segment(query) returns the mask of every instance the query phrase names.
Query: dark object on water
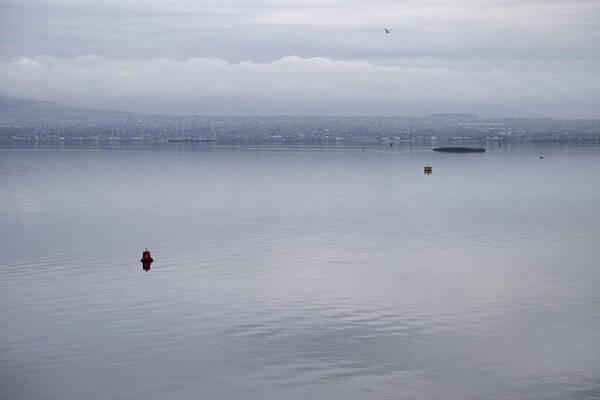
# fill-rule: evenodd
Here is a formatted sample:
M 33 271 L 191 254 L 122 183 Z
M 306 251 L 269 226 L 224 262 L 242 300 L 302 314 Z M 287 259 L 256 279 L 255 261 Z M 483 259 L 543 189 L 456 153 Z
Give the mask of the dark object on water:
M 153 257 L 152 259 L 150 251 L 146 248 L 143 252 L 142 258 L 139 260 L 143 263 L 152 263 L 153 261 Z
M 172 138 L 167 140 L 169 141 L 167 142 L 187 143 L 199 143 L 212 142 L 216 142 L 217 140 L 218 139 L 210 138 Z
M 485 152 L 485 148 L 480 148 L 460 147 L 441 147 L 437 148 L 434 148 L 433 151 L 444 152 L 460 153 L 477 152 Z

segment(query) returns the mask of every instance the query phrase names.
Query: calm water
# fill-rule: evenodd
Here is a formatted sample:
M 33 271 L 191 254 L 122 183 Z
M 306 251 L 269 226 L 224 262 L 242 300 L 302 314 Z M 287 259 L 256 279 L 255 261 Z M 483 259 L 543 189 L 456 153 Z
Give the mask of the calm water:
M 111 149 L 87 148 L 0 148 L 0 399 L 600 399 L 600 146 L 506 146 L 480 154 L 442 154 L 417 148 L 289 147 L 218 147 L 175 144 Z M 138 260 L 146 246 L 157 260 L 146 273 Z M 433 164 L 433 175 L 422 174 L 426 163 Z

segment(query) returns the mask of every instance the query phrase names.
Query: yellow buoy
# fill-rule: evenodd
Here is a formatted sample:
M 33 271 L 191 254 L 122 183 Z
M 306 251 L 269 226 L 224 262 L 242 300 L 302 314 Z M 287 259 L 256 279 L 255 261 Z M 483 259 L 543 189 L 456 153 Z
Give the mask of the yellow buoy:
M 424 173 L 427 174 L 431 174 L 432 172 L 432 167 L 430 165 L 426 165 L 424 168 Z

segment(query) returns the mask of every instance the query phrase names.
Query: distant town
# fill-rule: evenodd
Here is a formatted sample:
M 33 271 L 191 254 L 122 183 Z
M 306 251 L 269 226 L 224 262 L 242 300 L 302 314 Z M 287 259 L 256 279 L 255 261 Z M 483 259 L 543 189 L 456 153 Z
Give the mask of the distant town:
M 301 116 L 284 115 L 276 116 L 225 117 L 221 116 L 162 116 L 65 107 L 51 103 L 5 97 L 0 98 L 0 141 L 7 142 L 173 142 L 192 143 L 248 141 L 323 142 L 400 142 L 423 143 L 450 141 L 491 141 L 504 142 L 527 141 L 600 141 L 600 120 L 562 120 L 546 118 L 481 118 L 477 115 L 464 113 L 441 113 L 418 117 L 397 117 Z
M 137 117 L 101 120 L 74 121 L 68 122 L 62 121 L 39 123 L 3 123 L 0 127 L 0 141 L 63 141 L 178 142 L 248 141 L 333 141 L 342 142 L 365 141 L 391 141 L 424 142 L 454 140 L 469 141 L 537 141 L 541 140 L 564 141 L 600 141 L 600 120 L 510 119 L 481 119 L 474 115 L 460 114 L 456 115 L 441 114 L 424 117 L 403 118 L 399 117 L 344 117 L 310 116 L 236 117 Z

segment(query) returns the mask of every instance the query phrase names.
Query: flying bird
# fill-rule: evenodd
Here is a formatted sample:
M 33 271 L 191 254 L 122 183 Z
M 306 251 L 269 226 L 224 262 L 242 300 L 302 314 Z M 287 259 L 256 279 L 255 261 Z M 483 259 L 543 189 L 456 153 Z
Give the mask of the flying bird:
M 384 28 L 386 34 L 388 34 L 392 31 L 386 28 Z

